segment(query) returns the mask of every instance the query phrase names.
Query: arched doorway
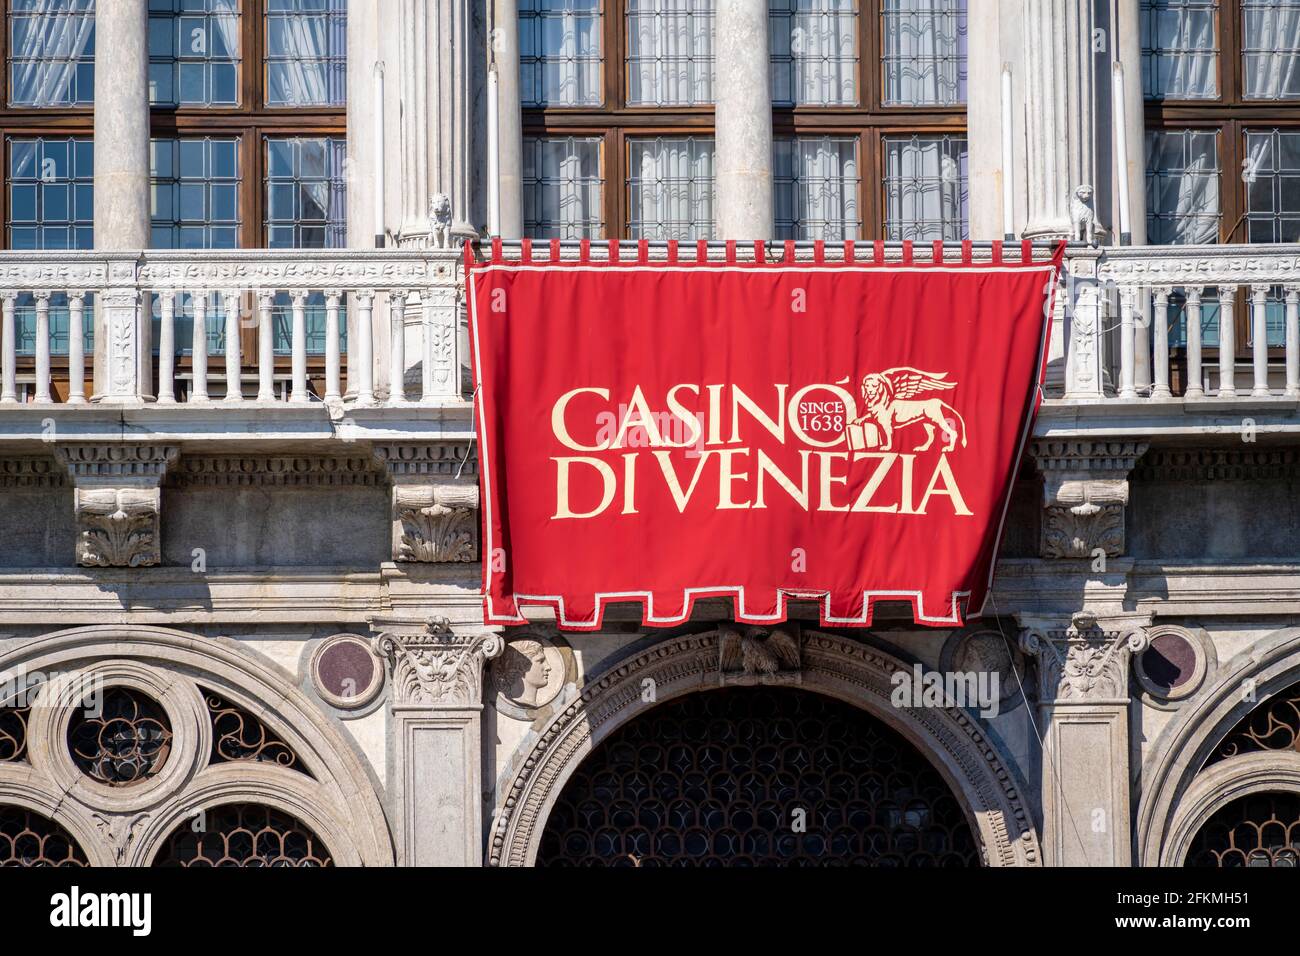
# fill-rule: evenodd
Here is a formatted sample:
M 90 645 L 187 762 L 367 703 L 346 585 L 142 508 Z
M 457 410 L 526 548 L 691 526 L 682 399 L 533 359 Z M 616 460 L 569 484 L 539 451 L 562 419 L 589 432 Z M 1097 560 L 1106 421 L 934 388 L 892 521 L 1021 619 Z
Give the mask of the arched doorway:
M 910 867 L 979 865 L 979 849 L 961 806 L 937 770 L 905 739 L 866 712 L 820 694 L 784 687 L 732 687 L 681 697 L 622 726 L 586 758 L 568 782 L 547 820 L 537 865 L 648 866 L 868 865 Z

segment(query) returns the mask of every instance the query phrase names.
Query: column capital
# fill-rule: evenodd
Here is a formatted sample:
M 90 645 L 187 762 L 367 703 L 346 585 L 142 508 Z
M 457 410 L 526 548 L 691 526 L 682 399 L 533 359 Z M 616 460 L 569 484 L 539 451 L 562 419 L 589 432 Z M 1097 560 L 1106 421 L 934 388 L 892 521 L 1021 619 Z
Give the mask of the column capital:
M 388 472 L 392 485 L 391 509 L 393 561 L 452 563 L 474 562 L 478 556 L 479 499 L 477 462 L 468 445 L 440 444 L 377 445 L 373 450 L 374 459 Z
M 421 620 L 372 618 L 368 621 L 375 634 L 373 641 L 376 653 L 388 663 L 392 680 L 394 709 L 476 709 L 482 705 L 483 664 L 499 655 L 505 647 L 501 634 L 477 628 L 458 630 L 444 617 L 430 617 Z
M 1132 656 L 1145 650 L 1149 642 L 1147 631 L 1153 621 L 1153 614 L 1106 613 L 1085 609 L 1072 615 L 1068 621 L 1060 618 L 1022 616 L 1021 650 L 1037 660 L 1039 705 L 1043 707 L 1065 704 L 1127 704 L 1129 697 L 1129 664 Z

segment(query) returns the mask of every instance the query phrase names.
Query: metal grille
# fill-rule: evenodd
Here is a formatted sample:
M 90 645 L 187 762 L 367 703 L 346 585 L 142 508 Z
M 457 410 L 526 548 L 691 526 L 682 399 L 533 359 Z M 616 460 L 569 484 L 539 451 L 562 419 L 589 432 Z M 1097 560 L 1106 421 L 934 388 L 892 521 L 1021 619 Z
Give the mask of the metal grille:
M 539 855 L 538 865 L 579 866 L 871 865 L 892 867 L 965 866 L 978 864 L 978 849 L 962 810 L 939 774 L 911 745 L 871 716 L 842 702 L 803 691 L 774 688 L 730 688 L 691 695 L 663 706 L 617 730 L 575 771 L 548 820 Z
M 259 720 L 240 708 L 205 690 L 204 697 L 213 725 L 212 763 L 247 761 L 268 762 L 306 773 L 296 754 L 284 741 L 271 731 Z
M 21 807 L 0 805 L 0 867 L 85 867 L 89 863 L 80 847 L 65 829 L 50 819 Z
M 27 730 L 31 707 L 0 707 L 0 762 L 23 762 L 27 760 Z
M 1207 766 L 1228 758 L 1247 753 L 1270 751 L 1300 750 L 1300 685 L 1296 685 L 1277 697 L 1259 704 L 1231 730 L 1206 762 Z
M 253 804 L 231 804 L 210 809 L 183 823 L 172 834 L 159 852 L 153 865 L 157 867 L 332 867 L 333 863 L 330 854 L 320 839 L 305 825 L 286 814 L 269 807 Z
M 1300 858 L 1300 795 L 1289 793 L 1262 793 L 1239 798 L 1224 806 L 1211 817 L 1197 834 L 1188 853 L 1186 865 L 1190 867 L 1296 867 Z
M 118 687 L 105 690 L 99 701 L 88 701 L 86 707 L 70 724 L 67 735 L 68 747 L 77 766 L 91 778 L 111 786 L 125 786 L 137 783 L 156 775 L 165 763 L 170 750 L 172 733 L 165 711 L 158 703 L 132 689 Z

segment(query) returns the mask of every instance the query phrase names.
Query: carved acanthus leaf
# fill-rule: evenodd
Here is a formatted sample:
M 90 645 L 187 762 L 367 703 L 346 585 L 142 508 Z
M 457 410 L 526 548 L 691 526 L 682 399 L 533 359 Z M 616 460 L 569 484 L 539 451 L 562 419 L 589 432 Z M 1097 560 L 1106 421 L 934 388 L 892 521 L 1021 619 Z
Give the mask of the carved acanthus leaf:
M 477 705 L 482 703 L 483 664 L 501 653 L 505 643 L 499 634 L 484 632 L 457 633 L 445 618 L 431 618 L 421 626 L 411 624 L 387 626 L 379 622 L 372 622 L 372 627 L 383 628 L 375 639 L 375 650 L 389 664 L 396 705 L 417 706 Z

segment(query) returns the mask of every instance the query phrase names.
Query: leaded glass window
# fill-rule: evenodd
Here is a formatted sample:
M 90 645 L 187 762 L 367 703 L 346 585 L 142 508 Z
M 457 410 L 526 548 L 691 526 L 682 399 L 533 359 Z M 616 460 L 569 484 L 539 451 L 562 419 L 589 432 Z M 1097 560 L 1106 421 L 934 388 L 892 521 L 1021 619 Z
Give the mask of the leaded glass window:
M 225 249 L 238 247 L 240 219 L 238 196 L 240 177 L 238 154 L 239 140 L 233 136 L 175 139 L 156 139 L 151 142 L 151 218 L 152 246 L 164 249 Z
M 1147 132 L 1147 240 L 1154 244 L 1214 243 L 1218 241 L 1222 213 L 1219 192 L 1220 175 L 1217 136 L 1214 131 L 1186 130 L 1160 130 Z
M 954 105 L 966 102 L 967 66 L 966 62 L 967 22 L 966 0 L 882 0 L 881 23 L 883 70 L 884 76 L 882 102 L 886 105 Z
M 266 0 L 265 21 L 266 105 L 274 107 L 342 105 L 346 99 L 346 0 Z
M 346 140 L 340 137 L 267 137 L 265 141 L 266 157 L 266 225 L 267 243 L 270 248 L 339 248 L 346 245 L 346 182 L 345 178 Z
M 629 140 L 628 223 L 630 238 L 655 240 L 693 240 L 710 238 L 713 230 L 715 147 L 713 137 L 664 137 L 660 138 Z
M 774 190 L 776 237 L 783 239 L 843 240 L 859 238 L 861 224 L 858 203 L 860 178 L 858 170 L 857 140 L 851 137 L 791 137 L 776 139 L 774 143 Z
M 630 105 L 664 106 L 699 105 L 711 103 L 713 98 L 714 52 L 714 0 L 626 0 L 627 18 L 627 79 L 628 101 Z
M 602 40 L 603 14 L 600 0 L 518 0 L 521 77 L 521 101 L 526 106 L 562 106 L 599 105 L 602 101 Z
M 1247 99 L 1279 100 L 1300 98 L 1300 0 L 1242 0 L 1242 53 L 1243 97 Z
M 858 12 L 854 0 L 771 0 L 769 7 L 773 103 L 780 105 L 812 105 L 819 106 L 852 105 L 857 103 L 857 74 L 859 66 L 857 51 Z
M 11 138 L 9 146 L 8 246 L 11 250 L 93 249 L 93 141 L 88 137 Z
M 601 167 L 601 137 L 530 137 L 525 139 L 523 160 L 524 232 L 528 237 L 569 239 L 600 238 L 604 229 L 602 201 L 604 184 Z
M 192 106 L 234 106 L 239 103 L 240 19 L 238 0 L 149 0 L 149 83 L 151 103 L 161 105 Z
M 94 0 L 11 0 L 8 25 L 9 103 L 15 107 L 67 107 L 93 104 L 94 95 Z
M 968 237 L 967 175 L 968 146 L 965 137 L 916 135 L 907 137 L 885 136 L 885 193 L 886 201 L 885 238 L 890 240 L 955 241 Z
M 1214 99 L 1218 94 L 1218 72 L 1217 0 L 1141 0 L 1141 35 L 1143 90 L 1147 99 Z
M 1300 241 L 1300 131 L 1274 129 L 1269 131 L 1251 130 L 1245 136 L 1246 155 L 1243 174 L 1246 188 L 1247 241 L 1271 243 Z

